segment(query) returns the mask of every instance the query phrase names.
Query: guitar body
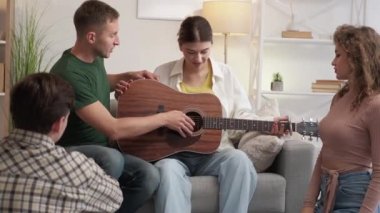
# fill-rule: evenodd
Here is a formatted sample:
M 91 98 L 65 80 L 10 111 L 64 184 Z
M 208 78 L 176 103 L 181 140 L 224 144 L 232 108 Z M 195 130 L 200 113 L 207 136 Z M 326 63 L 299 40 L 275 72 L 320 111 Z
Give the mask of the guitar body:
M 137 80 L 132 83 L 130 87 L 118 100 L 118 106 L 117 117 L 141 117 L 174 110 L 182 111 L 192 118 L 196 125 L 194 133 L 191 137 L 183 138 L 177 132 L 164 127 L 155 130 L 143 135 L 134 138 L 122 139 L 117 142 L 121 151 L 141 158 L 148 161 L 155 161 L 176 153 L 186 151 L 207 154 L 215 152 L 220 143 L 222 130 L 218 129 L 203 129 L 203 117 L 222 117 L 222 108 L 219 100 L 215 95 L 209 94 L 187 94 L 181 93 L 163 84 L 153 80 Z

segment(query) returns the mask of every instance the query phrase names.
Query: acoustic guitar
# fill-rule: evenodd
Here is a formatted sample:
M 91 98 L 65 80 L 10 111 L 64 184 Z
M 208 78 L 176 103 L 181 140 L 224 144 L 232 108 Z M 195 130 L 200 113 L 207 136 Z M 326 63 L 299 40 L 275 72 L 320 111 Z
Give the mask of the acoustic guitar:
M 220 143 L 222 131 L 227 129 L 270 132 L 274 121 L 264 121 L 240 119 L 222 118 L 222 107 L 218 98 L 212 94 L 185 94 L 177 91 L 163 84 L 153 80 L 138 80 L 133 82 L 129 88 L 123 95 L 119 97 L 118 106 L 117 117 L 142 117 L 172 110 L 178 110 L 182 111 L 191 118 L 196 123 L 192 137 L 183 138 L 177 132 L 164 127 L 155 130 L 140 136 L 131 138 L 118 140 L 117 143 L 121 151 L 141 158 L 147 161 L 155 161 L 179 152 L 185 151 L 199 153 L 207 154 L 215 152 Z M 303 135 L 318 136 L 318 124 L 314 122 L 303 122 L 297 123 L 285 122 L 285 128 L 291 132 L 295 131 Z

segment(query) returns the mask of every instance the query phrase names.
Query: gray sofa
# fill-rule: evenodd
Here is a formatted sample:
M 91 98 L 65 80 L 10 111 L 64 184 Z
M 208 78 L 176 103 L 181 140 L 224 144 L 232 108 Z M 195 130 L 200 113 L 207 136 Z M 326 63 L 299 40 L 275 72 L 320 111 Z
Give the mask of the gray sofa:
M 289 140 L 284 143 L 283 149 L 277 157 L 271 168 L 266 172 L 258 174 L 258 184 L 253 198 L 248 209 L 250 213 L 299 213 L 302 206 L 304 195 L 307 189 L 309 179 L 311 175 L 315 161 L 319 152 L 319 147 L 309 142 L 294 140 Z M 217 178 L 210 176 L 201 176 L 197 177 L 191 177 L 192 187 L 192 212 L 197 213 L 214 213 L 218 212 L 218 187 Z M 153 200 L 151 200 L 141 208 L 137 213 L 154 213 Z
M 307 141 L 295 140 L 287 140 L 284 144 L 283 148 L 270 168 L 265 172 L 258 174 L 258 184 L 252 200 L 249 207 L 249 212 L 256 213 L 294 213 L 299 212 L 302 206 L 303 200 L 314 165 L 316 159 L 320 150 L 319 146 Z M 218 183 L 216 178 L 211 176 L 200 176 L 196 177 L 191 177 L 192 187 L 192 212 L 197 213 L 211 213 L 218 212 Z M 154 213 L 153 200 L 149 200 L 137 213 Z M 111 104 L 112 111 L 115 112 L 116 104 L 113 100 Z

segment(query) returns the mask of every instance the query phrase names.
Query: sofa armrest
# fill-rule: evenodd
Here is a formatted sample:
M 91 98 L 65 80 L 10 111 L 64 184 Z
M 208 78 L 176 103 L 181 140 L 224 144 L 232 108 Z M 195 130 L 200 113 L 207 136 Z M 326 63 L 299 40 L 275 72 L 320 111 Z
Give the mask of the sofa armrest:
M 285 177 L 286 183 L 286 212 L 300 212 L 303 204 L 304 197 L 308 187 L 310 178 L 313 170 L 315 162 L 318 156 L 320 149 L 320 144 L 312 142 L 299 140 L 286 140 L 281 151 L 273 164 L 271 170 Z
M 118 101 L 116 99 L 112 98 L 110 100 L 110 112 L 112 115 L 116 117 L 117 113 Z

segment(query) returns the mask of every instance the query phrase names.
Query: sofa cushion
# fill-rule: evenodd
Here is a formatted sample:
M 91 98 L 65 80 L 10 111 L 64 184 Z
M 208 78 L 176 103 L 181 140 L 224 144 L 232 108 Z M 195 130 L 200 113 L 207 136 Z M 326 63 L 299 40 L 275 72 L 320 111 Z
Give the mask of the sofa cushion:
M 249 213 L 285 213 L 286 193 L 286 181 L 284 177 L 278 174 L 272 173 L 259 173 L 258 176 L 258 183 L 252 200 L 249 207 Z
M 238 148 L 246 153 L 253 163 L 257 172 L 262 172 L 271 166 L 277 155 L 281 151 L 284 141 L 284 140 L 279 138 L 275 136 L 267 135 L 262 135 L 257 132 L 249 132 L 244 134 L 239 143 Z

